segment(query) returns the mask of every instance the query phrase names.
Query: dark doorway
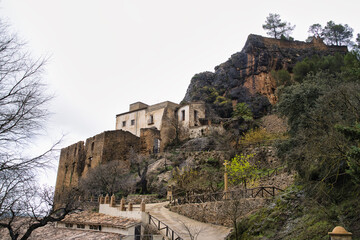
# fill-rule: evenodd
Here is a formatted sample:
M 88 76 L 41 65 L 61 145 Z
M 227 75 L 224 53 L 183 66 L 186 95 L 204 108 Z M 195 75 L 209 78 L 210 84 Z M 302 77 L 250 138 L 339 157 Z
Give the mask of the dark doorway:
M 135 227 L 135 235 L 134 240 L 140 240 L 141 238 L 141 225 L 139 225 Z

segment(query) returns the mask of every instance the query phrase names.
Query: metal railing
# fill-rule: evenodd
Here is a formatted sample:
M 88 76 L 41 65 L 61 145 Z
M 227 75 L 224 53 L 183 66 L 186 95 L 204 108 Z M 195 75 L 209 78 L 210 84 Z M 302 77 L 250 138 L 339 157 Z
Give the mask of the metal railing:
M 149 214 L 149 225 L 152 225 L 157 228 L 157 230 L 161 232 L 166 237 L 171 240 L 182 240 L 184 239 L 180 237 L 178 233 L 177 233 L 167 225 L 155 217 Z M 160 231 L 165 230 L 162 232 Z
M 249 189 L 235 190 L 237 191 L 220 192 L 203 194 L 199 194 L 186 196 L 174 196 L 170 203 L 173 205 L 177 205 L 191 203 L 201 203 L 218 201 L 231 200 L 242 198 L 255 198 L 259 197 L 264 198 L 269 197 L 273 197 L 279 192 L 284 190 L 273 186 L 269 187 L 261 186 L 263 187 L 258 187 Z

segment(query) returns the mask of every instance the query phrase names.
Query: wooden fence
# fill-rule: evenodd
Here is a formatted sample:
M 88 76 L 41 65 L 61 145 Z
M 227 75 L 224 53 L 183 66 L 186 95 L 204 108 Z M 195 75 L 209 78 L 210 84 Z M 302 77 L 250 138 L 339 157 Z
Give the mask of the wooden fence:
M 262 197 L 260 198 L 272 197 L 279 193 L 282 189 L 276 187 L 270 186 L 272 187 L 267 187 L 261 186 L 263 187 L 258 187 L 249 189 L 245 189 L 233 191 L 202 194 L 189 195 L 187 196 L 174 196 L 170 203 L 173 205 L 181 204 L 194 203 L 201 203 L 219 201 L 228 200 L 232 200 L 242 198 L 253 198 Z

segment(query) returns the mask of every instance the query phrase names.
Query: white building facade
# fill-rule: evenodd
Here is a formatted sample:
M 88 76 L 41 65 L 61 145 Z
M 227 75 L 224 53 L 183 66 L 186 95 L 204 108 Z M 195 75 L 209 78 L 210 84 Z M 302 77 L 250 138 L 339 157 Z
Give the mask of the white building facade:
M 201 102 L 193 102 L 181 105 L 169 101 L 165 101 L 154 105 L 148 105 L 142 102 L 138 102 L 131 104 L 128 112 L 123 113 L 116 115 L 116 130 L 120 130 L 127 131 L 139 137 L 140 137 L 141 133 L 140 129 L 152 128 L 160 131 L 160 135 L 159 144 L 161 149 L 177 137 L 183 139 L 201 136 L 205 126 L 201 126 L 200 119 L 205 118 L 205 103 Z

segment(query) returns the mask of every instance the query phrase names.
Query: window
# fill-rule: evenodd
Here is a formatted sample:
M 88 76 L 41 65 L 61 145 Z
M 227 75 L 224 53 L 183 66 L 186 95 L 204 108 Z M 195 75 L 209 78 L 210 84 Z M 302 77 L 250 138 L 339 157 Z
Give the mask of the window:
M 85 229 L 85 225 L 83 224 L 77 224 L 77 228 L 84 229 Z
M 73 228 L 73 224 L 69 223 L 65 223 L 65 227 L 68 228 Z
M 185 110 L 182 110 L 181 113 L 181 117 L 182 121 L 185 121 Z
M 194 110 L 194 125 L 197 126 L 198 124 L 197 125 L 198 115 L 198 111 Z
M 149 125 L 154 123 L 154 119 L 153 115 L 150 115 L 150 119 L 149 117 L 148 122 Z
M 135 119 L 131 120 L 131 125 L 135 125 L 135 120 L 133 120 Z
M 126 121 L 122 121 L 122 127 L 125 127 L 126 125 Z
M 99 225 L 91 225 L 90 224 L 89 229 L 94 230 L 101 231 L 101 226 Z
M 91 151 L 95 150 L 94 149 L 95 142 L 92 142 L 91 147 Z

